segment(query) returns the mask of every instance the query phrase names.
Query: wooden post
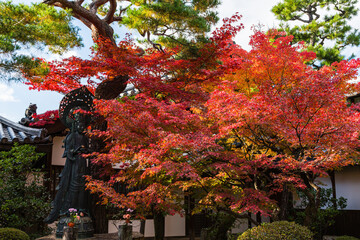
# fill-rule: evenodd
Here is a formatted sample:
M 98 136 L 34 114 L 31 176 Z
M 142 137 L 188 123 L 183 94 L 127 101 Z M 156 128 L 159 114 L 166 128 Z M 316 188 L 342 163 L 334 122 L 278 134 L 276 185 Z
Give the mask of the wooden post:
M 154 224 L 155 236 L 155 240 L 163 240 L 165 236 L 165 219 L 164 215 L 160 212 L 155 212 L 154 215 Z

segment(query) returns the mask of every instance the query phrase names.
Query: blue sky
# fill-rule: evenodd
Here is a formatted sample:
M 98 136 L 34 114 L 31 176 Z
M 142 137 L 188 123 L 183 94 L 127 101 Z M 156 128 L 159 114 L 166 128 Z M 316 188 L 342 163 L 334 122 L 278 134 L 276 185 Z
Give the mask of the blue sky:
M 0 115 L 13 121 L 18 122 L 24 115 L 25 110 L 31 102 L 38 105 L 37 113 L 39 114 L 49 110 L 53 110 L 58 109 L 59 103 L 64 95 L 55 92 L 45 91 L 40 92 L 36 90 L 28 90 L 28 86 L 21 83 L 12 83 L 0 82 Z M 220 18 L 232 16 L 235 12 L 239 12 L 243 17 L 241 22 L 245 25 L 245 29 L 240 32 L 236 38 L 235 41 L 245 49 L 249 49 L 248 45 L 249 37 L 252 33 L 251 27 L 260 24 L 264 25 L 264 29 L 275 27 L 279 24 L 270 10 L 280 0 L 222 0 L 222 3 L 218 10 Z M 64 54 L 62 57 L 68 57 L 73 55 L 86 58 L 90 55 L 89 48 L 92 43 L 89 30 L 80 23 L 75 24 L 81 28 L 81 34 L 84 41 L 85 47 L 78 49 L 74 49 Z M 352 26 L 356 28 L 360 29 L 360 16 L 357 16 L 352 19 Z M 352 52 L 358 57 L 360 57 L 360 53 L 359 48 L 348 49 L 349 56 Z M 34 51 L 33 53 L 35 56 L 44 55 L 44 53 L 38 50 Z M 60 56 L 50 55 L 47 56 L 55 59 L 60 58 Z M 119 35 L 125 34 L 126 29 L 119 32 Z M 17 2 L 26 2 L 17 0 Z

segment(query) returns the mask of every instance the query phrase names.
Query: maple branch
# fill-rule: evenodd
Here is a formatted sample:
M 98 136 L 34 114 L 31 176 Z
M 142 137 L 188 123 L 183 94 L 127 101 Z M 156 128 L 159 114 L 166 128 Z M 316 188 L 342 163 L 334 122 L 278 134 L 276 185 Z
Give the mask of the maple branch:
M 326 102 L 323 102 L 313 113 L 308 119 L 304 125 L 301 131 L 300 130 L 301 135 L 305 129 L 310 122 L 316 115 L 317 112 L 325 106 Z
M 246 143 L 236 131 L 235 129 L 232 129 L 232 132 L 238 139 L 243 146 L 240 148 L 244 151 L 243 152 L 245 159 L 250 160 L 251 156 L 249 148 Z
M 324 136 L 325 136 L 336 133 L 337 132 L 343 128 L 343 126 L 338 127 L 340 128 L 336 128 L 332 130 L 326 132 L 324 128 L 323 132 L 319 133 L 315 142 L 315 144 L 314 148 L 316 148 L 316 146 Z
M 216 208 L 218 209 L 229 214 L 230 215 L 235 216 L 237 218 L 244 219 L 248 219 L 252 223 L 257 226 L 261 224 L 259 223 L 246 213 L 240 214 L 230 210 L 226 208 L 220 207 L 220 206 Z
M 247 127 L 247 129 L 251 131 L 252 134 L 250 135 L 254 138 L 253 140 L 250 136 L 246 136 L 246 139 L 250 141 L 254 144 L 259 147 L 262 146 L 266 147 L 274 152 L 275 152 L 278 154 L 282 154 L 283 152 L 284 151 L 276 147 L 276 144 L 270 141 L 266 141 L 263 136 L 268 135 L 268 134 L 264 132 L 262 128 L 259 126 L 257 126 L 257 131 L 256 129 L 252 129 L 249 123 L 245 120 L 244 122 L 246 123 Z M 281 138 L 277 137 L 277 135 L 275 134 L 271 137 L 278 140 L 277 142 L 281 142 Z
M 240 213 L 242 214 L 233 211 L 228 208 L 219 206 L 218 205 L 214 199 L 209 199 L 212 201 L 212 205 L 217 207 L 216 208 L 217 212 L 219 212 L 221 211 L 229 214 L 230 215 L 240 219 L 247 219 L 256 226 L 260 224 L 255 220 L 251 218 L 252 217 L 247 214 L 249 213 Z M 207 206 L 210 204 L 205 204 L 197 203 L 197 204 L 205 206 Z

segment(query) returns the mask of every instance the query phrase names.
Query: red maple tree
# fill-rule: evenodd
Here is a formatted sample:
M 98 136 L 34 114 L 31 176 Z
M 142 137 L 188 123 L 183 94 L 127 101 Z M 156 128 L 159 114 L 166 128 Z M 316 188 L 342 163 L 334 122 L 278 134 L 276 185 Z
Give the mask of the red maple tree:
M 249 170 L 252 174 L 252 189 L 265 189 L 265 196 L 271 197 L 275 190 L 284 195 L 296 189 L 301 189 L 307 197 L 309 202 L 306 212 L 305 224 L 309 224 L 316 211 L 320 206 L 320 195 L 319 186 L 315 184 L 315 178 L 327 175 L 326 171 L 336 169 L 352 163 L 358 153 L 359 112 L 356 105 L 349 107 L 345 97 L 359 91 L 359 84 L 350 84 L 349 80 L 356 77 L 359 60 L 344 61 L 316 70 L 306 65 L 306 62 L 315 58 L 314 54 L 303 50 L 302 46 L 291 47 L 292 36 L 286 36 L 276 31 L 269 31 L 268 35 L 257 31 L 250 41 L 253 50 L 247 52 L 241 51 L 236 56 L 239 64 L 234 74 L 225 78 L 220 87 L 211 93 L 211 98 L 207 103 L 209 114 L 219 125 L 219 135 L 226 139 L 233 139 L 237 144 L 238 159 L 233 160 L 232 171 L 228 175 L 229 179 L 236 179 L 244 170 L 243 162 L 248 161 Z M 277 217 L 285 218 L 287 202 L 281 196 L 276 203 L 281 206 Z M 242 211 L 247 209 L 245 205 L 234 204 L 235 209 Z
M 311 190 L 319 188 L 314 181 L 316 177 L 325 175 L 327 170 L 338 168 L 352 163 L 358 146 L 359 114 L 356 105 L 348 107 L 345 96 L 359 90 L 357 85 L 348 82 L 356 76 L 360 60 L 345 61 L 315 70 L 305 64 L 315 58 L 314 54 L 304 51 L 301 45 L 295 47 L 291 46 L 292 38 L 276 31 L 256 32 L 251 39 L 252 50 L 246 51 L 232 41 L 232 37 L 243 27 L 232 25 L 241 18 L 237 15 L 224 21 L 224 25 L 214 32 L 210 42 L 198 50 L 197 56 L 189 59 L 178 58 L 177 54 L 181 49 L 168 49 L 164 54 L 148 49 L 143 57 L 136 54 L 137 49 L 129 38 L 115 46 L 111 43 L 102 43 L 89 61 L 74 57 L 60 61 L 44 63 L 50 71 L 43 76 L 28 76 L 29 84 L 40 90 L 53 90 L 65 93 L 85 83 L 93 91 L 100 82 L 116 77 L 120 74 L 130 76 L 128 81 L 140 92 L 134 97 L 125 97 L 115 100 L 95 100 L 97 111 L 107 119 L 108 127 L 106 131 L 93 130 L 92 134 L 107 140 L 106 152 L 92 153 L 93 163 L 101 166 L 102 174 L 110 177 L 109 182 L 88 177 L 88 189 L 103 196 L 103 203 L 111 203 L 117 207 L 136 209 L 140 215 L 153 210 L 169 213 L 181 212 L 183 196 L 188 194 L 197 197 L 197 209 L 214 208 L 240 216 L 247 211 L 266 215 L 275 214 L 281 219 L 285 206 L 276 196 L 294 189 L 302 189 L 311 199 L 309 209 L 317 208 L 318 195 L 312 195 Z M 113 185 L 125 183 L 130 192 L 115 192 Z M 273 211 L 279 207 L 281 211 Z

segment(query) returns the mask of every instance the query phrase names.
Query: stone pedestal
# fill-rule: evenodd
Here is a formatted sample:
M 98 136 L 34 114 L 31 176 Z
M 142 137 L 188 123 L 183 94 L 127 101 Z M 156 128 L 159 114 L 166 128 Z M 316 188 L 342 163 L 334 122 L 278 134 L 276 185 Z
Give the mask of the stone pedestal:
M 206 228 L 202 228 L 201 231 L 200 240 L 206 240 L 210 237 L 208 236 L 211 230 L 212 229 Z
M 78 238 L 78 229 L 76 227 L 72 227 L 66 226 L 63 228 L 63 235 L 62 240 L 77 240 Z
M 132 237 L 132 226 L 130 225 L 119 225 L 118 233 L 119 239 L 120 240 L 130 240 L 134 239 Z
M 75 228 L 77 229 L 77 239 L 83 239 L 90 238 L 94 236 L 94 232 L 93 223 L 90 217 L 86 216 L 80 218 L 80 221 L 75 224 Z M 67 225 L 71 218 L 67 217 L 62 217 L 64 218 L 61 218 L 57 225 L 56 234 L 56 238 L 62 238 L 65 233 L 65 228 L 69 227 Z

